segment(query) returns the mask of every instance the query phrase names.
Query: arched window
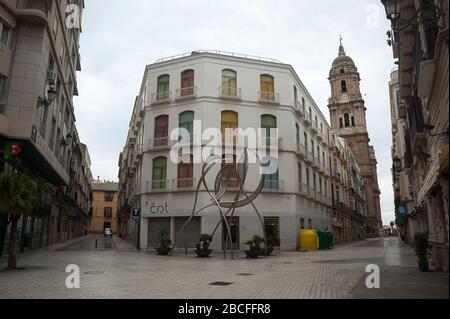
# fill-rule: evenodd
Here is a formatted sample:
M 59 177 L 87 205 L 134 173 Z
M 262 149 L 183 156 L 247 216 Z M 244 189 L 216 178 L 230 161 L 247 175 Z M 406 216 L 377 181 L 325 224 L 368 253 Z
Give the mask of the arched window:
M 345 80 L 344 80 L 342 81 L 341 82 L 341 87 L 342 93 L 347 93 L 347 85 Z
M 237 88 L 237 75 L 236 71 L 230 69 L 226 69 L 222 71 L 222 95 L 225 96 L 235 97 L 238 95 Z
M 351 118 L 353 128 L 354 127 L 356 126 L 355 122 L 355 118 L 353 115 Z
M 158 157 L 153 160 L 153 164 L 152 185 L 152 190 L 161 190 L 166 189 L 167 185 L 167 158 L 165 157 Z
M 306 102 L 304 97 L 302 97 L 302 107 L 303 113 L 305 113 L 306 107 Z
M 273 101 L 274 99 L 274 80 L 273 76 L 265 74 L 262 74 L 260 78 L 260 90 L 261 98 L 262 100 Z
M 169 89 L 170 83 L 170 76 L 168 75 L 162 75 L 158 77 L 157 82 L 157 101 L 164 101 L 169 99 L 170 91 L 170 87 Z
M 184 137 L 184 140 L 188 141 L 186 140 L 189 138 L 191 143 L 192 143 L 193 139 L 193 130 L 194 112 L 192 111 L 188 111 L 181 113 L 179 116 L 179 128 L 187 131 L 189 135 L 189 137 L 188 137 Z M 179 133 L 182 134 L 182 132 Z
M 193 155 L 190 155 L 189 162 L 185 161 L 181 161 L 178 165 L 178 188 L 186 188 L 193 187 Z
M 195 71 L 191 69 L 189 70 L 185 70 L 181 75 L 181 96 L 189 96 L 194 95 Z
M 347 112 L 344 116 L 344 119 L 345 127 L 350 127 L 350 118 L 348 113 Z
M 233 140 L 233 144 L 236 144 L 236 136 L 235 131 L 238 127 L 238 115 L 236 112 L 230 111 L 223 111 L 221 115 L 221 126 L 222 140 L 224 144 L 227 140 L 231 141 L 232 138 Z M 227 137 L 227 134 L 231 134 L 231 135 Z
M 343 128 L 343 120 L 344 119 L 340 118 L 339 119 L 340 128 Z
M 296 124 L 296 141 L 297 145 L 300 145 L 300 128 L 298 124 Z
M 159 147 L 168 145 L 169 117 L 168 115 L 162 115 L 156 118 L 155 119 L 155 120 L 154 146 Z
M 273 129 L 277 129 L 277 119 L 275 116 L 271 115 L 264 115 L 262 116 L 261 117 L 261 129 L 265 129 L 266 141 L 266 146 L 269 147 L 275 144 L 275 140 L 278 136 L 276 134 L 271 132 Z

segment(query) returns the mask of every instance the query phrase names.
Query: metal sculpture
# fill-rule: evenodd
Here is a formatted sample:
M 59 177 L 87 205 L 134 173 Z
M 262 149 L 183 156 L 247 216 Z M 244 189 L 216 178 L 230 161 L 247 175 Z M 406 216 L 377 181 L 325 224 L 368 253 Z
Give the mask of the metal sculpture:
M 232 220 L 235 214 L 237 208 L 241 208 L 251 204 L 257 215 L 262 227 L 265 242 L 267 243 L 267 236 L 264 225 L 264 221 L 254 203 L 264 187 L 265 181 L 265 175 L 261 174 L 260 182 L 254 193 L 248 194 L 244 191 L 244 187 L 247 177 L 249 165 L 248 156 L 249 148 L 244 148 L 236 163 L 227 163 L 221 156 L 215 155 L 209 156 L 203 164 L 202 169 L 201 176 L 196 189 L 194 204 L 191 216 L 182 227 L 179 233 L 183 232 L 192 219 L 206 209 L 215 206 L 218 208 L 219 216 L 220 220 L 215 227 L 212 236 L 214 236 L 220 225 L 225 226 L 227 234 L 225 244 L 222 235 L 223 251 L 225 260 L 228 245 L 228 241 L 232 239 L 230 226 L 228 219 Z M 229 168 L 236 168 L 237 164 L 237 183 L 238 189 L 232 201 L 221 201 L 229 190 L 232 180 L 230 176 L 224 176 L 224 172 L 227 172 Z M 198 197 L 202 184 L 213 201 L 213 203 L 204 207 L 197 209 Z M 214 188 L 214 194 L 211 190 L 206 181 L 209 171 L 218 164 L 222 166 L 215 179 Z M 259 157 L 255 152 L 251 151 L 256 157 L 258 164 L 262 167 L 262 162 Z M 231 241 L 230 249 L 232 259 L 234 259 L 234 249 Z M 265 246 L 265 256 L 267 256 L 267 244 Z

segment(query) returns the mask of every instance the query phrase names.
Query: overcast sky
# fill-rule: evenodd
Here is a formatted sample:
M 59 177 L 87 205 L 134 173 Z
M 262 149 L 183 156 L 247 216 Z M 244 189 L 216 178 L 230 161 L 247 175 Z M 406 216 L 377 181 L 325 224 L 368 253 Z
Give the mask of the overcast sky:
M 328 120 L 327 101 L 330 95 L 330 86 L 327 78 L 333 60 L 337 57 L 340 33 L 345 37 L 343 41 L 347 54 L 354 59 L 362 78 L 361 89 L 366 101 L 368 126 L 371 142 L 375 147 L 379 164 L 378 169 L 383 220 L 386 225 L 394 219 L 391 168 L 391 127 L 388 84 L 390 73 L 395 66 L 391 51 L 386 42 L 386 32 L 389 28 L 380 0 L 293 0 L 289 1 L 245 0 L 212 1 L 202 0 L 168 0 L 164 1 L 146 0 L 121 1 L 117 0 L 87 0 L 82 24 L 81 51 L 82 72 L 78 74 L 79 97 L 75 99 L 78 132 L 83 142 L 87 144 L 91 155 L 93 176 L 108 180 L 118 180 L 118 157 L 125 141 L 134 100 L 139 91 L 145 66 L 163 57 L 204 49 L 221 50 L 274 58 L 293 66 Z

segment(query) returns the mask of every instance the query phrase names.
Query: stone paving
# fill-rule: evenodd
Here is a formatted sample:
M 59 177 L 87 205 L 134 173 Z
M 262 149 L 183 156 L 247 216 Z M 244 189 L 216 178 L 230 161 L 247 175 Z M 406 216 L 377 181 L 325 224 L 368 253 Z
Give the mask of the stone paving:
M 19 256 L 19 265 L 25 269 L 12 272 L 4 271 L 6 259 L 0 259 L 0 298 L 116 298 L 135 299 L 148 298 L 207 299 L 212 298 L 235 299 L 303 299 L 396 298 L 449 298 L 448 273 L 422 273 L 417 270 L 415 257 L 412 249 L 395 238 L 373 239 L 338 247 L 332 250 L 312 253 L 288 252 L 275 252 L 276 256 L 254 260 L 246 259 L 240 252 L 235 260 L 225 260 L 218 252 L 208 259 L 195 259 L 191 251 L 187 257 L 180 251 L 169 257 L 157 256 L 154 251 L 135 251 L 132 246 L 116 237 L 113 241 L 113 249 L 107 250 L 101 247 L 102 237 L 92 235 L 65 246 L 53 247 Z M 370 289 L 365 288 L 366 266 L 374 263 L 381 267 L 381 289 Z M 65 269 L 68 264 L 80 265 L 81 277 L 81 288 L 70 290 L 65 287 L 66 274 Z M 214 282 L 231 283 L 226 286 L 212 286 Z M 100 246 L 95 250 L 95 238 Z

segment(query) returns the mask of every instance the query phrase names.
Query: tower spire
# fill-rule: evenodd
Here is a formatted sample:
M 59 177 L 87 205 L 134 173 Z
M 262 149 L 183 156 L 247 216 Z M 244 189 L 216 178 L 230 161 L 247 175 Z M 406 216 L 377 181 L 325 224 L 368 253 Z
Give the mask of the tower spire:
M 342 42 L 343 38 L 341 34 L 340 36 L 340 41 L 339 52 L 339 56 L 346 56 L 345 50 L 343 45 Z

